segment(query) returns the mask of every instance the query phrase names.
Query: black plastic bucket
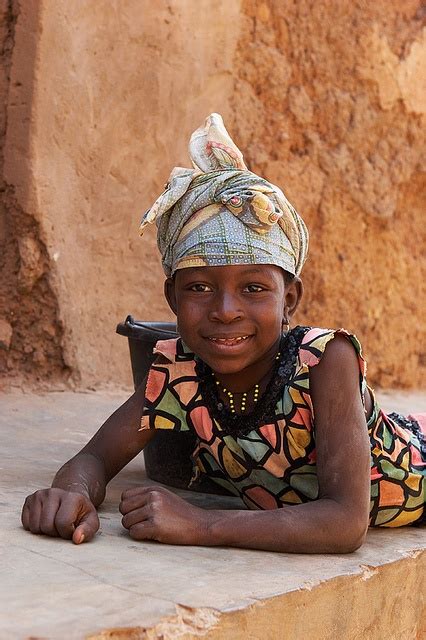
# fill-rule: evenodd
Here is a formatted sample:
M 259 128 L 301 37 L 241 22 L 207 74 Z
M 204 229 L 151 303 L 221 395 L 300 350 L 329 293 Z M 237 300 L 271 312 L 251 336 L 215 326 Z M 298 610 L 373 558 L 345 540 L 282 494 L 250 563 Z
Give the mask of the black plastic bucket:
M 159 322 L 144 322 L 134 320 L 130 314 L 124 322 L 117 325 L 116 333 L 128 337 L 133 378 L 135 389 L 141 384 L 147 374 L 154 359 L 153 350 L 156 343 L 160 340 L 165 340 L 179 337 L 178 336 L 175 323 Z
M 192 475 L 192 468 L 191 455 L 196 445 L 196 436 L 189 432 L 176 433 L 168 430 L 159 430 L 155 438 L 144 449 L 145 466 L 148 477 L 156 481 L 178 488 L 187 488 Z M 124 322 L 117 325 L 117 333 L 128 338 L 134 385 L 136 389 L 144 380 L 154 359 L 153 349 L 157 341 L 170 339 L 178 337 L 175 323 L 135 321 L 130 314 Z M 197 491 L 230 495 L 230 493 L 206 478 L 192 488 Z

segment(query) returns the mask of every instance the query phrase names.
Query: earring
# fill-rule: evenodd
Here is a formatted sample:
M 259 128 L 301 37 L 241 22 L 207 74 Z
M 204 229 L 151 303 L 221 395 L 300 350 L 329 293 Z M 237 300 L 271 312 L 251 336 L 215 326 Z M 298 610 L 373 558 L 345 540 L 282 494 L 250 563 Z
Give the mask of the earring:
M 282 329 L 283 333 L 288 333 L 290 329 L 290 327 L 289 320 L 286 318 L 284 318 L 282 322 Z

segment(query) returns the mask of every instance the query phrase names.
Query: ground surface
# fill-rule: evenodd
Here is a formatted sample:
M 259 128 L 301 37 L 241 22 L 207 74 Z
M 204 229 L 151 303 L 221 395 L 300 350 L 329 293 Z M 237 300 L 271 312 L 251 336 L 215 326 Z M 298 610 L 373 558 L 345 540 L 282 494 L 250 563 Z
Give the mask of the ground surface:
M 141 456 L 128 466 L 111 484 L 107 499 L 100 512 L 102 530 L 93 542 L 77 547 L 66 541 L 30 535 L 20 527 L 19 512 L 25 496 L 36 489 L 48 486 L 56 469 L 71 456 L 124 397 L 117 394 L 76 394 L 66 392 L 41 395 L 14 393 L 0 396 L 0 427 L 2 435 L 1 481 L 0 498 L 3 515 L 1 523 L 0 638 L 78 639 L 83 638 L 189 638 L 202 637 L 207 639 L 270 638 L 346 640 L 375 637 L 421 639 L 420 621 L 424 614 L 426 529 L 414 529 L 370 531 L 366 544 L 354 554 L 345 556 L 309 556 L 280 554 L 221 548 L 197 548 L 132 542 L 121 525 L 117 505 L 121 491 L 125 488 L 146 482 Z M 393 394 L 384 396 L 384 405 L 388 409 L 426 411 L 426 394 Z M 235 500 L 190 494 L 192 500 L 212 506 L 218 501 L 232 507 Z

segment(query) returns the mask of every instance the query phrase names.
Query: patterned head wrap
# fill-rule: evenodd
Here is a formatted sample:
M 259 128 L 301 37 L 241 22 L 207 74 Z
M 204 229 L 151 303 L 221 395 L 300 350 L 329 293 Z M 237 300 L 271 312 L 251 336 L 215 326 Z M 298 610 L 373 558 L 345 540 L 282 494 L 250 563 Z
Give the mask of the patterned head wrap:
M 189 267 L 252 264 L 274 264 L 294 275 L 299 275 L 306 258 L 308 243 L 308 234 L 305 224 L 279 188 L 249 171 L 244 163 L 242 154 L 230 137 L 219 114 L 211 114 L 204 125 L 192 134 L 188 148 L 194 169 L 174 168 L 164 191 L 144 215 L 140 227 L 141 236 L 147 225 L 156 222 L 158 229 L 158 246 L 162 256 L 162 263 L 166 275 L 171 276 L 176 270 Z

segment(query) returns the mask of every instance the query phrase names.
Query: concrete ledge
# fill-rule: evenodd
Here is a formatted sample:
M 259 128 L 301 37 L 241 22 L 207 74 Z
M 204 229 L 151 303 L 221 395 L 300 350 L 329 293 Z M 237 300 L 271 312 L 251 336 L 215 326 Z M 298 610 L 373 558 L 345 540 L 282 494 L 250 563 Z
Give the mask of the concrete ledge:
M 100 512 L 102 530 L 94 542 L 77 547 L 66 541 L 30 535 L 20 527 L 19 512 L 25 495 L 49 484 L 53 474 L 60 464 L 72 455 L 105 418 L 125 398 L 109 394 L 74 394 L 66 392 L 44 395 L 11 394 L 0 396 L 0 426 L 3 438 L 2 478 L 0 494 L 3 510 L 1 537 L 0 638 L 97 639 L 155 639 L 159 638 L 252 639 L 354 640 L 382 637 L 390 640 L 426 638 L 426 626 L 420 626 L 426 617 L 426 529 L 371 530 L 365 545 L 354 554 L 337 556 L 306 556 L 221 548 L 180 547 L 132 541 L 121 526 L 117 505 L 122 489 L 146 482 L 140 456 L 111 483 L 107 499 Z M 425 411 L 425 396 L 415 395 L 400 401 L 394 396 L 390 409 Z M 232 508 L 240 503 L 235 499 L 189 494 L 193 503 Z

